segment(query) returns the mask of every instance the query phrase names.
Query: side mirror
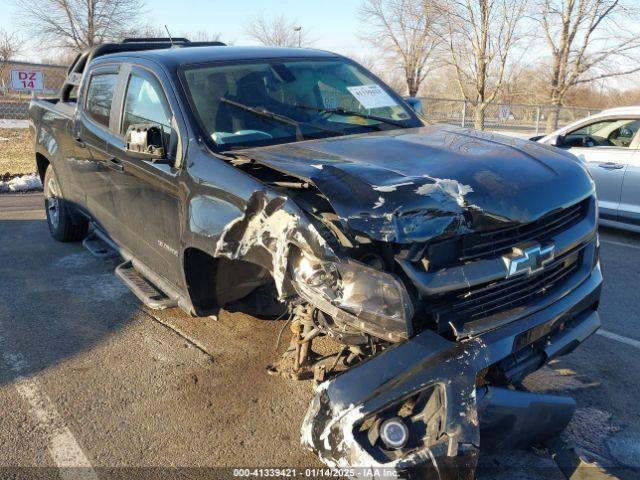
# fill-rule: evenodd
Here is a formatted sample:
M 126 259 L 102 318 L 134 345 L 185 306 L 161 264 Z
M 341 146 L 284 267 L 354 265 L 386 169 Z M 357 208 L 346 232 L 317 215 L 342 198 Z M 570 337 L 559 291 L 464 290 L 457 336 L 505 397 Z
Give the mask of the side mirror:
M 423 112 L 423 108 L 421 100 L 419 98 L 408 96 L 410 97 L 405 97 L 404 99 L 414 111 L 415 113 L 422 114 Z
M 563 135 L 558 135 L 553 137 L 549 140 L 548 144 L 552 146 L 559 147 L 563 146 L 565 141 L 565 136 Z
M 171 164 L 172 162 L 167 158 L 162 128 L 155 124 L 133 124 L 128 127 L 125 136 L 125 144 L 124 148 L 128 155 L 134 158 L 151 161 L 160 164 Z

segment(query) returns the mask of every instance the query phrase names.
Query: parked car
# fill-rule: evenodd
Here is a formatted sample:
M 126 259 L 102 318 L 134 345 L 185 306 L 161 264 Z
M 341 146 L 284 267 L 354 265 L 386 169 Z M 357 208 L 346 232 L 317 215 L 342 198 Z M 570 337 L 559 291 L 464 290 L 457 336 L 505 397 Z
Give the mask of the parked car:
M 569 151 L 585 162 L 596 184 L 599 209 L 600 224 L 633 231 L 640 232 L 640 134 L 640 105 L 606 110 L 573 123 L 553 133 L 537 139 L 538 142 L 554 146 Z
M 104 255 L 109 245 L 125 259 L 115 272 L 148 307 L 179 307 L 192 315 L 211 315 L 228 306 L 265 316 L 288 312 L 292 335 L 287 351 L 271 368 L 273 372 L 300 379 L 313 378 L 319 383 L 301 429 L 302 442 L 330 467 L 385 466 L 401 470 L 420 468 L 435 478 L 473 478 L 479 450 L 522 447 L 559 433 L 569 421 L 576 405 L 571 398 L 531 393 L 520 387 L 524 378 L 554 358 L 572 351 L 600 327 L 598 306 L 602 281 L 597 244 L 596 200 L 592 181 L 583 163 L 564 151 L 531 142 L 444 125 L 425 127 L 406 102 L 365 68 L 342 56 L 316 50 L 225 46 L 175 40 L 133 40 L 90 48 L 73 62 L 59 99 L 34 99 L 30 106 L 38 172 L 43 181 L 47 219 L 51 235 L 61 241 L 82 240 L 95 255 Z

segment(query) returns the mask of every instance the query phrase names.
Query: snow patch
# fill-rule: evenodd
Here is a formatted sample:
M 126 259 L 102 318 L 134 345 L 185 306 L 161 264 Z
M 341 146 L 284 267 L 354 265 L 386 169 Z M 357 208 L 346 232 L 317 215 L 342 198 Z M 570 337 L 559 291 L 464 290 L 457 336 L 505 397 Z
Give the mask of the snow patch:
M 28 128 L 29 126 L 29 122 L 28 120 L 6 119 L 0 119 L 0 128 Z
M 42 190 L 42 184 L 39 177 L 36 173 L 26 174 L 7 181 L 0 181 L 0 193 L 13 192 L 19 192 L 35 190 Z

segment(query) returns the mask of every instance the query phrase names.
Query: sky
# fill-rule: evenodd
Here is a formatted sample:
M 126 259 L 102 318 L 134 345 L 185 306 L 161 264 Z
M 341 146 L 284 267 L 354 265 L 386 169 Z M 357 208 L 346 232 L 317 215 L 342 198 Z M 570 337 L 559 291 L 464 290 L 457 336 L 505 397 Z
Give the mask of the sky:
M 173 35 L 184 32 L 204 30 L 221 34 L 223 41 L 230 41 L 237 45 L 249 45 L 257 43 L 244 34 L 244 29 L 248 19 L 261 12 L 268 18 L 283 14 L 288 18 L 296 21 L 315 40 L 314 47 L 354 56 L 364 56 L 371 52 L 371 47 L 357 35 L 365 28 L 358 18 L 358 9 L 362 0 L 236 0 L 147 0 L 148 16 L 148 23 L 158 26 L 167 25 Z M 17 31 L 16 12 L 11 0 L 0 0 L 0 28 L 10 31 Z M 48 53 L 38 53 L 37 47 L 30 45 L 26 52 L 26 56 L 35 61 L 39 55 L 47 57 Z M 19 33 L 28 38 L 28 31 Z

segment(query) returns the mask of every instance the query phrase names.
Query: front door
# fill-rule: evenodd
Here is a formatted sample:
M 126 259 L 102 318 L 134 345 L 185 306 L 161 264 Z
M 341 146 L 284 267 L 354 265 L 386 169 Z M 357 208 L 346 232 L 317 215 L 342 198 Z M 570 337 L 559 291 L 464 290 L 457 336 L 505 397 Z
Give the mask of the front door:
M 605 219 L 617 220 L 618 210 L 620 204 L 623 181 L 627 167 L 636 154 L 637 134 L 640 129 L 640 120 L 636 118 L 611 118 L 593 122 L 582 126 L 567 133 L 564 138 L 563 143 L 569 151 L 587 163 L 588 168 L 595 182 L 601 217 Z
M 636 226 L 640 227 L 640 156 L 637 151 L 636 154 L 627 166 L 623 182 L 620 204 L 618 214 L 620 221 Z
M 120 167 L 111 172 L 112 185 L 116 216 L 120 224 L 118 230 L 120 236 L 117 240 L 140 261 L 157 273 L 174 282 L 180 277 L 180 231 L 181 227 L 180 218 L 181 205 L 178 193 L 178 171 L 174 165 L 161 165 L 129 156 L 124 147 L 124 135 L 130 125 L 137 124 L 154 124 L 162 129 L 168 156 L 176 163 L 177 159 L 178 132 L 173 113 L 160 81 L 149 71 L 141 67 L 133 67 L 130 71 L 122 104 L 122 111 L 118 133 L 109 143 L 109 154 Z

